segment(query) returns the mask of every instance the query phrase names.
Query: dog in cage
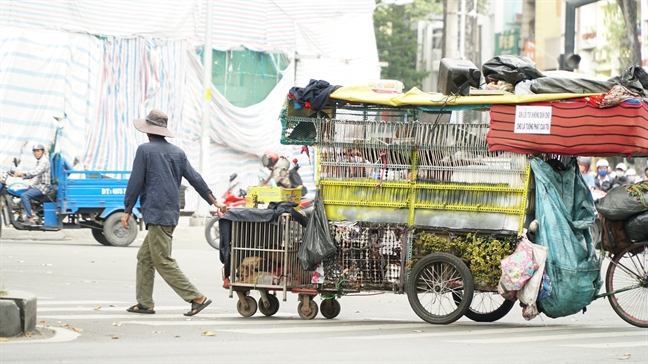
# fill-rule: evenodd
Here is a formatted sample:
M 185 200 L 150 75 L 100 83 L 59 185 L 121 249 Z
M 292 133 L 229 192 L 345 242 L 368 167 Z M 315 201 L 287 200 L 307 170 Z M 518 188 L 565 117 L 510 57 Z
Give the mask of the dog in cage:
M 260 257 L 256 256 L 250 256 L 243 259 L 239 265 L 238 270 L 239 282 L 242 283 L 253 284 L 258 283 L 258 278 L 264 276 L 269 277 L 273 277 L 273 273 L 269 272 L 263 272 L 262 269 L 264 259 Z

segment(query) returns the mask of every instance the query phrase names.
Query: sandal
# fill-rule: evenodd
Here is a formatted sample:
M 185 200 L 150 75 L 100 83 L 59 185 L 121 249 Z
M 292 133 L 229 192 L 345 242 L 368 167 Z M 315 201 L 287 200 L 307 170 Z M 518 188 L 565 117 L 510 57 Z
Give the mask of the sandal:
M 192 301 L 191 304 L 191 310 L 185 313 L 184 312 L 184 316 L 193 316 L 199 313 L 200 312 L 210 304 L 213 302 L 206 297 L 203 303 L 199 303 Z
M 155 310 L 146 308 L 142 305 L 138 303 L 138 304 L 135 305 L 128 308 L 127 310 L 128 312 L 144 314 L 155 314 Z

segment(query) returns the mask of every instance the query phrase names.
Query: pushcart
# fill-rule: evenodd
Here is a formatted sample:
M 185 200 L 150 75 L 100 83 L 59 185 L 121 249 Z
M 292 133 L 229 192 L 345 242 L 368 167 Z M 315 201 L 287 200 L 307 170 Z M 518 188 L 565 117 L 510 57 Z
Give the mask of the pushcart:
M 455 251 L 456 240 L 477 242 L 477 246 L 498 242 L 500 247 L 513 244 L 535 218 L 535 186 L 529 162 L 529 152 L 492 151 L 485 139 L 491 127 L 489 111 L 494 104 L 525 104 L 578 97 L 583 95 L 551 95 L 466 98 L 432 95 L 415 90 L 403 95 L 376 94 L 367 88 L 343 88 L 331 94 L 331 100 L 322 111 L 295 108 L 294 100 L 287 99 L 281 117 L 283 129 L 282 144 L 317 145 L 317 180 L 331 226 L 331 233 L 338 248 L 337 253 L 323 262 L 325 281 L 316 288 L 327 291 L 327 300 L 363 290 L 386 290 L 407 294 L 412 309 L 424 321 L 434 324 L 449 324 L 464 316 L 476 321 L 491 322 L 504 317 L 515 304 L 503 299 L 488 275 L 475 272 L 475 260 L 467 260 Z M 614 310 L 622 319 L 635 326 L 648 327 L 648 242 L 640 242 L 615 255 L 605 252 L 601 255 L 611 261 L 605 278 L 606 292 L 598 297 L 607 296 Z M 422 234 L 435 237 L 430 246 L 446 240 L 444 249 L 423 250 L 416 246 Z M 547 151 L 534 154 L 548 158 L 579 154 L 567 147 L 555 152 Z M 499 266 L 499 256 L 482 251 L 481 261 Z
M 318 305 L 312 300 L 318 293 L 311 281 L 312 272 L 303 270 L 297 259 L 297 254 L 302 238 L 304 227 L 289 214 L 285 212 L 275 221 L 232 221 L 231 233 L 230 298 L 235 292 L 238 298 L 237 309 L 243 317 L 249 317 L 255 314 L 257 309 L 266 316 L 271 316 L 279 311 L 280 302 L 276 295 L 279 291 L 283 296 L 283 301 L 287 301 L 287 292 L 297 293 L 299 301 L 298 310 L 300 317 L 307 319 L 313 319 L 318 313 Z M 260 295 L 258 302 L 249 294 L 253 290 L 257 290 Z

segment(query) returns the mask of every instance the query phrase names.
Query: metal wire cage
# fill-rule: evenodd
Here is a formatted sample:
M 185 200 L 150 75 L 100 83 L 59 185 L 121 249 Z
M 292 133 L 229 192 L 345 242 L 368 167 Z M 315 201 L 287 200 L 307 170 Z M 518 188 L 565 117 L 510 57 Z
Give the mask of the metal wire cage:
M 310 280 L 312 273 L 303 269 L 299 263 L 297 255 L 302 239 L 304 228 L 288 214 L 284 214 L 275 222 L 260 222 L 232 221 L 231 254 L 231 269 L 230 273 L 231 285 L 234 289 L 238 287 L 259 288 L 284 291 L 284 301 L 286 291 L 292 288 L 310 286 Z

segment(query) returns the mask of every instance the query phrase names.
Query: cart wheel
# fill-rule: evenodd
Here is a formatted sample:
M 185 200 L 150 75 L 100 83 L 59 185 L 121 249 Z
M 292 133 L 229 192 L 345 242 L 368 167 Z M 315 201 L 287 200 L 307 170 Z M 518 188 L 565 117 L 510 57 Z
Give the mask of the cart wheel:
M 477 322 L 493 322 L 502 318 L 508 314 L 516 302 L 504 299 L 498 292 L 482 291 L 475 291 L 469 308 L 464 315 L 470 319 Z M 453 297 L 457 305 L 461 303 L 461 298 L 458 293 L 453 293 Z
M 258 307 L 260 312 L 266 316 L 271 316 L 277 313 L 279 309 L 280 304 L 279 300 L 275 295 L 271 294 L 266 294 L 266 296 L 268 300 L 269 305 L 267 308 L 263 303 L 263 302 L 262 298 L 259 298 L 258 303 Z
M 102 230 L 91 228 L 92 234 L 95 240 L 99 243 L 106 246 L 110 246 L 111 245 L 106 238 Z
M 318 307 L 317 305 L 313 300 L 309 300 L 309 302 L 310 312 L 306 313 L 305 309 L 303 302 L 299 302 L 298 307 L 298 312 L 299 316 L 303 319 L 309 320 L 314 318 L 318 313 Z
M 320 311 L 323 316 L 328 319 L 332 319 L 338 316 L 341 310 L 341 305 L 337 299 L 325 299 L 320 304 Z
M 609 266 L 606 275 L 606 288 L 607 292 L 612 292 L 616 290 L 628 289 L 609 296 L 609 302 L 616 313 L 625 321 L 637 327 L 648 328 L 648 242 L 634 244 L 615 256 Z
M 209 245 L 215 249 L 219 251 L 220 243 L 219 222 L 219 216 L 214 216 L 216 217 L 211 218 L 206 225 L 205 230 L 205 237 Z
M 255 299 L 249 296 L 245 296 L 245 299 L 248 306 L 247 309 L 244 308 L 242 302 L 239 300 L 237 303 L 237 311 L 244 317 L 250 317 L 254 315 L 256 313 L 257 309 L 257 303 Z
M 406 290 L 410 305 L 416 314 L 425 321 L 434 324 L 449 324 L 459 319 L 469 308 L 472 300 L 474 289 L 474 280 L 469 269 L 459 258 L 447 253 L 433 253 L 418 261 L 414 266 L 408 279 Z M 455 302 L 453 294 L 462 299 L 459 303 Z
M 122 227 L 121 220 L 122 214 L 118 213 L 113 213 L 108 217 L 104 223 L 103 234 L 111 246 L 117 246 L 124 247 L 130 245 L 135 239 L 138 233 L 136 220 L 131 216 L 129 220 L 129 229 L 127 230 Z

